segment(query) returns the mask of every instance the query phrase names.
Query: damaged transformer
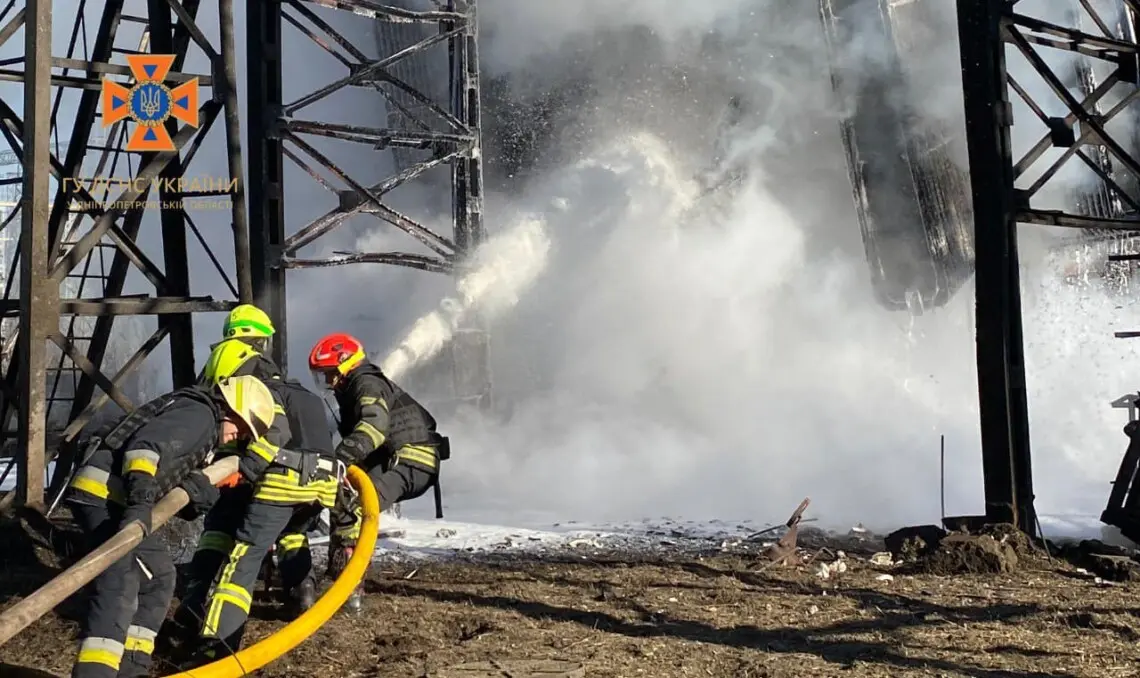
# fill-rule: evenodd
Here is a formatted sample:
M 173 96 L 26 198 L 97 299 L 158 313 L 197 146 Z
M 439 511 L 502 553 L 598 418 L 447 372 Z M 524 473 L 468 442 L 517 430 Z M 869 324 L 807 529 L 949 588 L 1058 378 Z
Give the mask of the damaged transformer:
M 934 33 L 945 20 L 938 16 L 937 0 L 923 0 L 902 4 L 881 0 L 820 0 L 820 11 L 827 42 L 833 89 L 844 114 L 840 128 L 875 297 L 885 308 L 916 312 L 944 305 L 973 273 L 973 246 L 968 175 L 966 171 L 964 129 L 921 109 L 923 95 L 911 64 L 921 59 L 933 60 L 929 47 L 940 42 L 923 38 Z
M 958 87 L 924 72 L 931 64 L 956 62 L 956 55 L 934 53 L 955 42 L 935 38 L 955 31 L 952 4 L 931 0 L 898 3 L 887 0 L 820 0 L 820 12 L 828 47 L 833 89 L 844 114 L 840 125 L 849 174 L 876 298 L 885 308 L 915 312 L 945 304 L 973 273 L 974 261 L 971 207 L 963 124 L 958 110 L 940 110 L 942 102 L 958 101 L 956 97 L 941 96 L 936 88 Z M 1140 239 L 1129 233 L 1083 230 L 1057 238 L 1049 250 L 1051 265 L 1065 283 L 1120 294 L 1128 292 L 1135 265 L 1118 260 L 1140 254 Z M 1136 186 L 1126 186 L 1123 192 L 1111 189 L 1110 182 L 1126 182 L 1104 149 L 1093 145 L 1085 151 L 1097 168 L 1084 189 L 1069 192 L 1072 211 L 1095 217 L 1117 219 L 1136 215 L 1140 210 L 1121 199 L 1121 193 L 1134 194 Z M 1087 58 L 1077 58 L 1065 84 L 1087 98 L 1102 81 Z M 1135 19 L 1122 1 L 1110 27 L 1118 39 L 1131 43 L 1136 41 Z M 1081 23 L 1078 2 L 1073 2 L 1074 22 Z

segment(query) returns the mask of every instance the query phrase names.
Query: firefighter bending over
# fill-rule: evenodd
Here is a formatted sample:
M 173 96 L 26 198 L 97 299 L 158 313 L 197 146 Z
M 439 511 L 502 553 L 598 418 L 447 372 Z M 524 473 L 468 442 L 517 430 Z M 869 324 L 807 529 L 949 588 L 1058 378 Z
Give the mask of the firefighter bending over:
M 258 575 L 272 545 L 276 542 L 283 586 L 296 614 L 312 606 L 317 595 L 305 528 L 325 508 L 334 508 L 338 483 L 331 436 L 322 399 L 296 381 L 282 378 L 275 365 L 242 341 L 230 339 L 215 346 L 203 374 L 207 380 L 219 381 L 235 375 L 252 374 L 260 376 L 275 398 L 275 420 L 265 436 L 248 444 L 249 454 L 242 456 L 241 485 L 224 493 L 225 498 L 206 516 L 206 527 L 194 557 L 186 612 L 179 611 L 179 625 L 184 627 L 190 616 L 202 619 L 199 659 L 208 661 L 236 650 L 240 645 Z M 213 584 L 213 593 L 203 611 L 202 601 Z
M 224 381 L 213 388 L 192 387 L 181 389 L 149 402 L 121 420 L 84 461 L 70 485 L 67 499 L 76 522 L 98 545 L 135 520 L 143 526 L 146 537 L 130 554 L 115 562 L 94 580 L 82 640 L 72 678 L 135 678 L 149 675 L 155 639 L 170 605 L 175 585 L 175 568 L 165 545 L 152 531 L 151 512 L 158 499 L 176 487 L 183 487 L 190 497 L 190 504 L 179 516 L 191 520 L 210 506 L 219 494 L 201 470 L 219 446 L 235 440 L 260 437 L 267 431 L 273 416 L 272 395 L 256 377 L 240 377 Z
M 381 510 L 386 510 L 397 502 L 418 497 L 433 487 L 437 481 L 440 461 L 449 457 L 448 439 L 436 433 L 436 421 L 425 408 L 385 376 L 379 367 L 367 361 L 364 348 L 358 340 L 348 334 L 332 334 L 318 341 L 310 353 L 309 365 L 319 386 L 333 390 L 340 412 L 339 431 L 342 439 L 336 450 L 337 459 L 347 464 L 359 466 L 368 473 L 379 495 Z M 361 519 L 360 507 L 341 496 L 331 518 L 332 526 L 329 554 L 329 574 L 333 577 L 339 576 L 352 552 L 352 546 L 360 533 Z M 360 610 L 360 592 L 358 588 L 346 603 L 350 610 Z
M 176 615 L 172 635 L 184 638 L 189 634 L 196 635 L 204 616 L 207 595 L 219 570 L 228 557 L 233 545 L 233 536 L 253 494 L 253 486 L 247 483 L 238 486 L 223 488 L 218 504 L 206 517 L 204 528 L 190 566 L 188 590 Z M 272 381 L 283 377 L 283 372 L 267 354 L 270 350 L 275 328 L 269 316 L 256 306 L 245 304 L 233 308 L 222 329 L 222 342 L 214 345 L 206 366 L 199 376 L 199 383 L 207 385 L 230 370 L 235 374 L 250 374 L 272 386 Z M 289 525 L 277 541 L 276 551 L 288 603 L 305 610 L 315 602 L 315 586 L 310 577 L 311 563 L 307 533 L 318 524 L 320 511 L 318 506 L 311 520 L 304 522 L 306 511 L 299 510 L 295 521 Z M 250 347 L 253 356 L 241 357 L 239 349 L 243 345 Z M 250 463 L 245 476 L 255 476 L 257 472 Z M 278 433 L 287 427 L 283 422 L 274 422 Z M 269 445 L 273 446 L 274 433 L 266 436 Z M 219 351 L 221 345 L 227 345 L 226 349 Z

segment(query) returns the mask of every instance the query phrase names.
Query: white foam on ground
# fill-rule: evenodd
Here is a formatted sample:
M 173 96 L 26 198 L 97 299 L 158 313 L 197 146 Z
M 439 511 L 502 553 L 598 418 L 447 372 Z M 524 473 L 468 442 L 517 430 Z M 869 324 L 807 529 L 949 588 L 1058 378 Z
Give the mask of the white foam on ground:
M 556 550 L 622 548 L 648 553 L 673 547 L 678 541 L 697 542 L 706 541 L 709 548 L 717 547 L 726 540 L 739 539 L 773 526 L 762 522 L 717 520 L 701 521 L 666 518 L 620 523 L 586 523 L 570 522 L 529 525 L 525 527 L 478 522 L 408 518 L 390 518 L 386 516 L 381 525 L 381 534 L 398 535 L 379 539 L 376 558 L 436 558 L 464 554 L 511 553 L 520 554 L 537 554 Z M 1119 534 L 1117 530 L 1101 523 L 1095 515 L 1040 516 L 1041 528 L 1049 540 L 1101 539 L 1105 542 L 1133 548 L 1137 546 Z

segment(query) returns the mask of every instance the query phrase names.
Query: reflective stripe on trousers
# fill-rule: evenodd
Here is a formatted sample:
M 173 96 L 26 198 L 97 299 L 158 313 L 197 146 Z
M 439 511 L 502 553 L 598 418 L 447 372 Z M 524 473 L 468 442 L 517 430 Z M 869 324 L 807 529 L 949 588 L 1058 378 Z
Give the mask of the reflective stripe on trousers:
M 174 566 L 164 543 L 154 534 L 142 541 L 131 553 L 112 564 L 92 582 L 92 593 L 89 599 L 81 644 L 72 673 L 73 678 L 132 678 L 149 675 L 154 641 L 165 617 L 174 593 L 175 575 Z M 91 538 L 93 546 L 104 541 L 117 532 L 122 516 L 122 508 L 106 502 L 102 504 L 73 504 L 72 511 L 77 523 Z

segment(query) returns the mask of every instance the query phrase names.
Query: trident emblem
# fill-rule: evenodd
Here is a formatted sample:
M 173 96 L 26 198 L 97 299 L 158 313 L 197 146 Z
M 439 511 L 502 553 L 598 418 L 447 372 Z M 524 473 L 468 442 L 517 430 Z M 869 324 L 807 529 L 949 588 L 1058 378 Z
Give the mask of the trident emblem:
M 159 86 L 152 86 L 138 91 L 139 105 L 139 109 L 143 114 L 142 118 L 151 119 L 156 117 L 162 107 L 162 95 L 165 94 Z

